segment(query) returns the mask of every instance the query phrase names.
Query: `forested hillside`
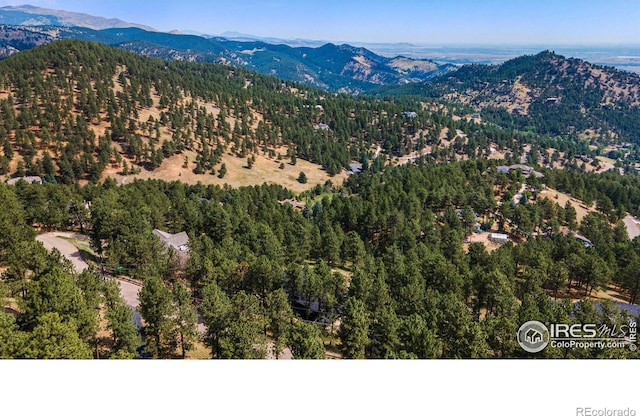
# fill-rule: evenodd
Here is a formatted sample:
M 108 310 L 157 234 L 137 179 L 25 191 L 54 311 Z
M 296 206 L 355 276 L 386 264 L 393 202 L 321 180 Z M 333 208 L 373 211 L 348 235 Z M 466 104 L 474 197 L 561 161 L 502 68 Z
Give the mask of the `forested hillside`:
M 0 145 L 0 173 L 17 176 L 36 175 L 65 183 L 87 180 L 95 182 L 115 172 L 125 175 L 157 169 L 169 158 L 180 170 L 202 175 L 208 173 L 225 177 L 225 158 L 233 157 L 246 161 L 246 168 L 250 170 L 257 156 L 285 165 L 295 165 L 298 158 L 321 165 L 329 176 L 343 172 L 353 160 L 381 167 L 388 157 L 429 153 L 431 158 L 444 161 L 488 155 L 491 145 L 510 149 L 514 159 L 523 153 L 523 146 L 527 141 L 577 154 L 583 145 L 578 141 L 557 142 L 552 139 L 508 130 L 463 119 L 454 122 L 455 109 L 438 102 L 421 99 L 398 99 L 388 100 L 329 93 L 240 69 L 212 64 L 155 60 L 99 44 L 79 41 L 59 41 L 30 50 L 0 62 Z
M 145 180 L 118 187 L 111 179 L 98 186 L 32 185 L 0 186 L 4 209 L 0 213 L 0 261 L 3 295 L 12 314 L 0 313 L 0 357 L 48 358 L 133 357 L 139 344 L 153 357 L 179 357 L 203 347 L 214 358 L 260 358 L 289 351 L 294 358 L 323 358 L 327 354 L 349 358 L 487 358 L 528 356 L 516 343 L 515 334 L 521 323 L 533 319 L 543 322 L 604 322 L 621 325 L 630 317 L 607 299 L 595 303 L 587 297 L 615 282 L 629 299 L 637 301 L 640 264 L 640 239 L 630 243 L 622 226 L 612 227 L 602 214 L 591 214 L 577 224 L 574 210 L 544 198 L 513 206 L 507 203 L 524 178 L 497 172 L 492 162 L 472 161 L 441 166 L 420 164 L 386 169 L 384 173 L 364 173 L 350 177 L 343 187 L 319 187 L 311 192 L 302 212 L 277 202 L 292 196 L 285 188 L 267 185 L 236 189 Z M 92 245 L 107 274 L 125 273 L 143 282 L 139 310 L 144 321 L 144 341 L 139 340 L 130 312 L 113 288 L 112 279 L 103 282 L 97 268 L 78 275 L 55 254 L 49 255 L 33 239 L 32 225 L 61 229 L 78 227 L 79 221 L 86 221 Z M 547 237 L 519 238 L 489 252 L 482 243 L 464 244 L 477 221 L 488 224 L 495 220 L 524 231 L 547 231 Z M 190 257 L 185 267 L 180 267 L 152 233 L 152 228 L 189 232 Z M 638 357 L 628 349 L 578 349 L 549 347 L 537 355 L 549 358 L 609 358 Z M 596 244 L 589 249 L 570 235 L 557 232 L 560 226 L 576 229 Z M 204 331 L 196 332 L 196 309 L 204 320 Z M 77 213 L 82 201 L 90 201 L 90 212 Z M 573 304 L 570 293 L 579 293 L 583 299 Z
M 402 115 L 404 108 L 392 103 L 358 99 L 343 95 L 336 96 L 244 70 L 225 66 L 149 59 L 121 50 L 94 43 L 75 41 L 60 41 L 25 52 L 1 62 L 0 97 L 2 155 L 0 173 L 35 174 L 56 177 L 67 184 L 83 178 L 97 182 L 107 168 L 128 170 L 126 166 L 151 170 L 159 166 L 164 159 L 187 150 L 197 152 L 197 160 L 188 161 L 187 167 L 200 173 L 217 171 L 221 155 L 228 152 L 245 159 L 259 152 L 270 157 L 302 158 L 322 165 L 331 176 L 349 166 L 350 162 L 380 145 L 400 156 L 413 147 L 413 133 L 423 129 L 438 130 L 430 117 L 408 119 Z
M 343 172 L 353 160 L 381 168 L 388 157 L 422 154 L 441 161 L 488 156 L 491 146 L 508 150 L 515 161 L 523 153 L 526 142 L 545 148 L 554 148 L 567 154 L 584 154 L 590 150 L 579 140 L 562 140 L 507 130 L 488 124 L 466 119 L 454 121 L 455 109 L 434 101 L 413 98 L 387 100 L 333 94 L 240 69 L 211 64 L 154 60 L 100 44 L 77 41 L 59 41 L 19 54 L 1 62 L 0 93 L 0 173 L 14 176 L 37 175 L 52 181 L 71 183 L 81 180 L 97 181 L 117 171 L 122 175 L 155 170 L 167 159 L 177 166 L 176 176 L 181 171 L 203 175 L 209 173 L 224 179 L 226 173 L 225 158 L 236 158 L 246 162 L 246 168 L 250 170 L 257 156 L 281 166 L 295 165 L 298 158 L 321 165 L 329 176 Z
M 535 55 L 516 58 L 499 65 L 465 65 L 458 70 L 430 82 L 388 89 L 386 93 L 420 95 L 443 98 L 450 101 L 469 105 L 476 111 L 480 111 L 484 119 L 508 128 L 529 129 L 541 134 L 565 136 L 575 135 L 592 140 L 640 143 L 640 134 L 637 127 L 640 122 L 640 76 L 608 67 L 602 67 L 577 59 L 563 57 L 548 50 Z

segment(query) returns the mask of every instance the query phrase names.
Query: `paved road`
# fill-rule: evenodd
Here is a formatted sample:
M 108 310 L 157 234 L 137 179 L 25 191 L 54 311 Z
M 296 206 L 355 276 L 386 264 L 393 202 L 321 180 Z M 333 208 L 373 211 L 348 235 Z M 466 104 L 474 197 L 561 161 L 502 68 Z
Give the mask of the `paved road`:
M 78 273 L 80 273 L 86 269 L 88 265 L 81 255 L 77 248 L 72 243 L 60 237 L 86 239 L 86 236 L 78 235 L 71 233 L 53 232 L 51 233 L 41 234 L 36 237 L 36 240 L 42 242 L 44 246 L 47 250 L 51 250 L 56 247 L 61 254 L 72 262 Z
M 135 320 L 138 328 L 142 328 L 142 324 L 141 317 L 137 309 L 140 303 L 139 304 L 138 294 L 141 288 L 141 284 L 136 284 L 116 278 L 116 282 L 117 281 L 120 288 L 120 293 L 126 304 L 132 309 Z
M 86 236 L 71 233 L 55 232 L 37 235 L 36 239 L 43 243 L 44 247 L 48 250 L 56 248 L 67 258 L 72 262 L 78 273 L 80 273 L 88 268 L 88 264 L 81 255 L 77 248 L 71 243 L 63 238 L 76 238 L 82 240 L 87 240 Z M 138 327 L 141 327 L 141 322 L 137 307 L 139 306 L 138 293 L 142 286 L 124 280 L 116 279 L 120 287 L 121 295 L 127 304 L 133 311 Z
M 623 220 L 625 224 L 629 238 L 632 240 L 637 237 L 640 236 L 640 220 L 636 219 L 630 215 L 627 215 Z

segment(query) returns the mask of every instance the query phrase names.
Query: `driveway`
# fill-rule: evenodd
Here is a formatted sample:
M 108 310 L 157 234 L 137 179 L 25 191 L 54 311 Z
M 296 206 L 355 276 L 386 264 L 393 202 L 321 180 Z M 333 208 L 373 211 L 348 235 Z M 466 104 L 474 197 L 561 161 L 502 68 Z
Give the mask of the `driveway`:
M 58 249 L 62 255 L 71 261 L 78 273 L 80 273 L 89 267 L 87 263 L 82 257 L 76 246 L 63 238 L 67 238 L 87 239 L 86 236 L 71 233 L 55 232 L 50 233 L 41 234 L 36 237 L 36 240 L 42 242 L 45 248 L 50 251 L 54 248 Z
M 513 203 L 515 204 L 519 204 L 521 200 L 526 189 L 526 184 L 522 184 L 521 188 L 520 189 L 513 198 Z
M 143 327 L 142 326 L 141 317 L 137 309 L 140 303 L 138 298 L 138 294 L 142 286 L 142 283 L 133 283 L 129 281 L 117 278 L 115 278 L 120 288 L 120 293 L 126 304 L 131 308 L 133 312 L 134 318 L 139 329 Z

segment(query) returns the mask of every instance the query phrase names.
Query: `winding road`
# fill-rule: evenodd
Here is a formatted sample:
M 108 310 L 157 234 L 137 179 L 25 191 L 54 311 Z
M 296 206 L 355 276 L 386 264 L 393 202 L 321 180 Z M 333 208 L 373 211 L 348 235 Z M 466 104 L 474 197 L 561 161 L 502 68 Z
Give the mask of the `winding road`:
M 56 232 L 39 234 L 36 239 L 42 243 L 47 250 L 57 249 L 61 254 L 72 262 L 79 274 L 90 266 L 82 256 L 77 247 L 67 240 L 69 238 L 87 241 L 89 237 L 72 233 Z M 142 284 L 125 279 L 115 278 L 119 285 L 121 295 L 127 305 L 132 309 L 138 328 L 142 328 L 141 317 L 137 310 L 140 304 L 138 297 Z M 201 335 L 207 331 L 200 313 L 197 326 L 197 330 Z M 280 359 L 291 359 L 292 355 L 289 348 L 285 348 Z M 269 342 L 269 351 L 268 358 L 273 359 L 275 358 L 272 352 L 273 342 Z
M 77 247 L 66 239 L 70 238 L 87 241 L 87 236 L 72 233 L 56 232 L 39 234 L 35 239 L 41 242 L 47 250 L 51 250 L 55 248 L 65 257 L 71 261 L 79 274 L 90 266 L 82 256 Z M 137 309 L 139 305 L 138 294 L 142 285 L 121 279 L 115 278 L 120 287 L 120 292 L 125 302 L 133 311 L 136 322 L 139 328 L 141 327 L 141 319 Z
M 50 233 L 41 234 L 36 237 L 36 240 L 41 242 L 46 249 L 50 251 L 55 248 L 65 257 L 71 261 L 78 273 L 80 273 L 88 268 L 88 264 L 84 259 L 78 249 L 70 242 L 64 238 L 75 238 L 81 240 L 87 240 L 86 236 L 70 233 L 52 232 Z

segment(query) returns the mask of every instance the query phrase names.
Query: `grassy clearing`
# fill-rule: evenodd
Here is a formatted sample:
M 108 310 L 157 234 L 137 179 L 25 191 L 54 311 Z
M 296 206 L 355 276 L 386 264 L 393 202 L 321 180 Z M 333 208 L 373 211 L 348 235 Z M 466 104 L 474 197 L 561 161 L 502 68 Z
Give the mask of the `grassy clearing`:
M 613 283 L 610 283 L 605 290 L 593 290 L 591 294 L 585 297 L 585 292 L 583 288 L 572 287 L 568 289 L 565 288 L 557 293 L 557 300 L 568 299 L 574 302 L 576 302 L 586 298 L 596 302 L 603 299 L 608 299 L 618 303 L 629 304 L 629 298 L 624 289 Z M 546 293 L 552 298 L 555 296 L 552 290 L 546 290 Z
M 251 169 L 247 169 L 247 159 L 227 154 L 223 155 L 221 163 L 216 166 L 216 171 L 214 175 L 208 173 L 198 175 L 192 172 L 195 165 L 196 153 L 191 151 L 165 159 L 159 168 L 152 171 L 142 170 L 139 174 L 124 176 L 119 173 L 121 169 L 107 168 L 104 177 L 112 177 L 120 184 L 132 183 L 134 179 L 158 179 L 168 181 L 179 181 L 189 184 L 195 184 L 199 182 L 206 185 L 212 184 L 222 186 L 226 184 L 232 187 L 250 186 L 266 184 L 279 184 L 297 193 L 310 189 L 319 184 L 323 185 L 327 180 L 331 180 L 334 184 L 339 185 L 347 178 L 346 171 L 332 177 L 318 165 L 298 158 L 296 166 L 292 166 L 284 160 L 280 161 L 269 158 L 264 155 L 256 155 L 256 160 Z M 227 172 L 223 178 L 218 178 L 218 172 L 222 163 L 226 166 Z M 307 178 L 307 183 L 302 184 L 297 181 L 300 172 L 304 172 Z M 284 161 L 284 169 L 279 168 Z M 185 157 L 188 162 L 185 169 Z
M 186 353 L 186 359 L 211 359 L 211 349 L 205 345 L 202 341 L 196 341 L 194 344 L 194 348 Z

